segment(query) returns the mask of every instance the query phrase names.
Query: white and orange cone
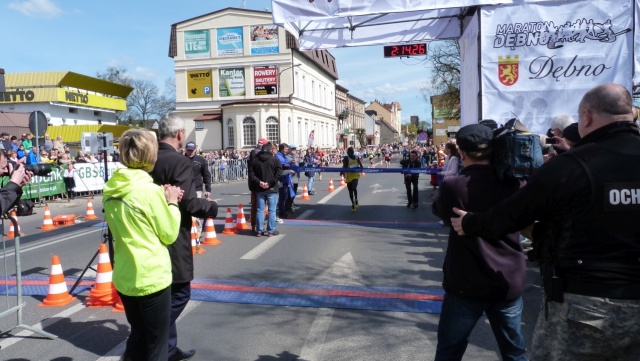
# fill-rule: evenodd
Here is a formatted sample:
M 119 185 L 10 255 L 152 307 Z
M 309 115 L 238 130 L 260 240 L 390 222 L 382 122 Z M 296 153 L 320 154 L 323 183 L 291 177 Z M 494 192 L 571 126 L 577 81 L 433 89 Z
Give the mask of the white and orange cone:
M 217 237 L 217 235 L 215 231 L 215 227 L 214 222 L 212 218 L 208 218 L 205 223 L 205 234 L 204 241 L 201 243 L 204 245 L 208 245 L 213 246 L 221 244 L 221 242 Z
M 245 218 L 242 204 L 239 204 L 238 209 L 237 217 L 236 218 L 236 222 L 235 226 L 236 230 L 250 230 L 251 226 L 246 222 Z
M 85 220 L 94 220 L 98 218 L 95 214 L 92 203 L 91 199 L 88 199 L 86 213 Z
M 68 291 L 62 268 L 58 255 L 53 255 L 47 296 L 39 306 L 53 307 L 66 305 L 72 302 L 75 298 L 70 295 Z
M 112 282 L 112 268 L 108 251 L 106 244 L 102 243 L 99 249 L 97 273 L 95 284 L 88 298 L 88 306 L 91 308 L 109 306 L 114 306 L 118 300 L 117 292 Z
M 342 187 L 342 186 L 346 186 L 346 182 L 345 181 L 344 175 L 341 175 L 341 180 L 339 186 Z
M 310 197 L 308 192 L 307 183 L 304 183 L 302 195 L 301 200 L 310 200 Z
M 225 219 L 225 226 L 223 231 L 222 234 L 229 235 L 235 235 L 236 233 L 235 227 L 230 208 L 227 208 L 227 211 Z
M 11 211 L 11 215 L 10 217 L 16 219 L 17 231 L 16 233 L 13 224 L 13 222 L 9 221 L 10 226 L 9 231 L 6 236 L 6 238 L 15 238 L 16 235 L 23 235 L 21 231 L 21 230 L 15 210 Z
M 48 205 L 45 205 L 45 207 L 44 218 L 42 227 L 39 229 L 44 230 L 51 230 L 56 228 L 54 225 Z
M 328 192 L 333 192 L 335 190 L 332 178 L 330 178 Z

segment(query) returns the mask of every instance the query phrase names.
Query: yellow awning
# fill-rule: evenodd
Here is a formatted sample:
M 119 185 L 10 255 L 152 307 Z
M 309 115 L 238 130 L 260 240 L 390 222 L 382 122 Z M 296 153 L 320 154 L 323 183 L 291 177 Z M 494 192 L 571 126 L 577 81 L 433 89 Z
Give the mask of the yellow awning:
M 73 143 L 81 141 L 82 133 L 91 132 L 97 132 L 112 133 L 114 140 L 118 138 L 127 130 L 135 127 L 120 125 L 111 125 L 105 124 L 101 125 L 74 125 L 70 126 L 66 125 L 62 126 L 48 126 L 47 131 L 53 141 L 60 135 L 62 137 L 63 143 Z
M 84 75 L 72 72 L 38 72 L 5 74 L 5 84 L 7 88 L 53 87 L 54 86 L 75 88 L 118 97 L 125 98 L 133 91 L 132 87 L 111 82 L 97 78 Z

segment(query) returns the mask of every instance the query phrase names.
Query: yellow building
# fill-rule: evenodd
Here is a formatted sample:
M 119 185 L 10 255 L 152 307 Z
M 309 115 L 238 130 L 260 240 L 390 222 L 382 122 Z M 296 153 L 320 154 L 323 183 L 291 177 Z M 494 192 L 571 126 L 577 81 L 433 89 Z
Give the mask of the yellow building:
M 439 100 L 440 96 L 431 96 L 432 112 L 432 123 L 434 144 L 437 145 L 448 142 L 450 139 L 455 138 L 455 134 L 460 130 L 461 123 L 459 118 L 454 118 L 449 115 L 453 112 L 450 110 L 444 109 Z

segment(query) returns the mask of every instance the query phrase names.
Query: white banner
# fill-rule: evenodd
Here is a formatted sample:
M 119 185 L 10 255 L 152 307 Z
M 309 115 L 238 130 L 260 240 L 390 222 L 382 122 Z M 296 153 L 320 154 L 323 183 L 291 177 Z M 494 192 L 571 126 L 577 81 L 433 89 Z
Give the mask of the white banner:
M 592 0 L 588 1 L 569 1 L 508 6 L 488 6 L 481 9 L 481 59 L 482 119 L 495 119 L 500 124 L 513 117 L 518 117 L 530 130 L 540 133 L 546 132 L 552 117 L 562 114 L 572 115 L 577 122 L 577 105 L 586 91 L 597 85 L 609 82 L 619 83 L 631 90 L 633 58 L 633 20 L 634 0 Z
M 461 125 L 474 124 L 480 120 L 479 115 L 479 61 L 478 57 L 479 51 L 479 43 L 478 39 L 479 33 L 479 13 L 476 13 L 472 18 L 459 41 L 460 49 L 460 74 L 461 82 L 465 84 L 460 86 L 461 121 Z
M 75 171 L 74 178 L 76 185 L 75 192 L 84 192 L 102 190 L 104 186 L 104 163 L 75 163 L 74 166 Z M 119 168 L 127 168 L 118 162 L 108 162 L 107 166 L 109 177 L 110 178 L 115 170 Z

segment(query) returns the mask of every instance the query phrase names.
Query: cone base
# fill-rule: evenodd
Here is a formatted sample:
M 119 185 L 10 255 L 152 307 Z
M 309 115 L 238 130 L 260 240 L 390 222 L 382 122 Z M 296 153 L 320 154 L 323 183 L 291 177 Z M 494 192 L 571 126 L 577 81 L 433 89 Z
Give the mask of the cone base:
M 119 298 L 115 289 L 109 290 L 97 290 L 93 289 L 90 293 L 87 304 L 88 308 L 93 308 L 110 306 L 114 306 L 117 302 Z
M 94 220 L 98 219 L 98 217 L 94 215 L 88 216 L 90 215 L 88 215 L 83 218 L 86 220 Z
M 218 245 L 222 243 L 219 239 L 215 238 L 211 239 L 205 239 L 202 243 L 202 245 L 213 246 L 214 246 Z
M 301 200 L 310 200 L 312 199 L 308 196 L 303 196 L 302 195 Z
M 65 295 L 55 295 L 51 297 L 52 298 L 56 298 L 60 297 L 60 299 L 50 299 L 50 294 L 43 300 L 41 304 L 38 305 L 41 307 L 55 307 L 64 306 L 74 301 L 76 298 L 67 293 L 63 294 Z
M 238 226 L 237 225 L 235 229 L 238 230 L 251 230 L 251 228 L 248 223 L 240 223 L 242 224 Z
M 222 233 L 222 234 L 231 235 L 236 235 L 235 229 L 227 230 L 226 228 Z
M 38 229 L 43 230 L 52 230 L 56 228 L 55 226 L 51 225 L 44 225 Z

